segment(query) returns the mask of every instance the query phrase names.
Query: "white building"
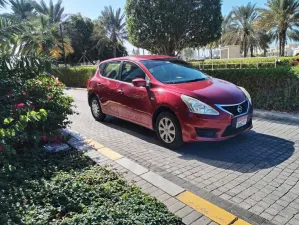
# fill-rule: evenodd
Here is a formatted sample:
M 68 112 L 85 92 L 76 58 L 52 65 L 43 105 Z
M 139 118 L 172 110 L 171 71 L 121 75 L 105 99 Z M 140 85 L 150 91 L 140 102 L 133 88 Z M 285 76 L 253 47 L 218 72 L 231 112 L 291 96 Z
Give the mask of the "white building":
M 228 46 L 220 47 L 220 58 L 223 59 L 237 58 L 241 58 L 242 57 L 240 51 L 241 53 L 241 46 L 239 45 L 230 45 Z

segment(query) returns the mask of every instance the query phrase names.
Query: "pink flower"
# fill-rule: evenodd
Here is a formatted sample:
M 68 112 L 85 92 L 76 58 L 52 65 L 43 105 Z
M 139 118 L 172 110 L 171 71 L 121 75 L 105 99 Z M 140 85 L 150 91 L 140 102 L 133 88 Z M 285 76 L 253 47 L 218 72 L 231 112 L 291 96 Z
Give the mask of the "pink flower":
M 25 92 L 23 92 L 23 96 L 27 96 L 27 93 Z
M 49 96 L 48 95 L 48 99 L 51 99 L 53 97 Z
M 60 84 L 60 81 L 57 81 L 57 86 L 60 86 L 61 82 Z
M 44 142 L 47 142 L 47 137 L 48 136 L 44 135 L 41 137 Z
M 25 104 L 24 103 L 20 103 L 15 105 L 17 109 L 18 108 L 24 108 L 25 106 Z
M 31 108 L 33 111 L 35 108 L 35 106 L 32 105 Z
M 51 85 L 52 84 L 47 84 L 47 87 L 50 87 Z
M 1 144 L 0 147 L 0 152 L 3 151 L 4 148 Z

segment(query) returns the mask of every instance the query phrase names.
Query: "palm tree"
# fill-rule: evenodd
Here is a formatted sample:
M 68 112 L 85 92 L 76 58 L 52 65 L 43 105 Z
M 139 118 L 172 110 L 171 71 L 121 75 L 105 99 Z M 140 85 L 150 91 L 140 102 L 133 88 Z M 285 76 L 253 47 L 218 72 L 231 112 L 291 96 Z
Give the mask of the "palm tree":
M 226 20 L 229 24 L 227 26 L 228 32 L 226 35 L 226 39 L 230 39 L 228 40 L 233 44 L 242 44 L 242 49 L 244 56 L 244 58 L 247 57 L 247 53 L 249 48 L 251 48 L 252 49 L 254 45 L 253 40 L 256 40 L 255 33 L 255 24 L 258 17 L 257 8 L 256 9 L 256 4 L 251 4 L 250 1 L 247 5 L 236 7 L 235 6 Z
M 23 55 L 38 54 L 46 54 L 55 58 L 60 58 L 63 52 L 63 47 L 67 55 L 73 52 L 70 42 L 69 38 L 65 37 L 63 39 L 63 43 L 60 35 L 57 31 L 58 24 L 52 24 L 47 16 L 42 15 L 31 20 L 29 25 L 26 28 L 24 32 L 20 37 L 20 51 Z
M 115 13 L 111 6 L 108 7 L 105 7 L 100 16 L 95 27 L 95 32 L 94 36 L 96 36 L 99 38 L 98 45 L 106 39 L 108 38 L 113 44 L 113 56 L 116 57 L 116 53 L 117 47 L 119 42 L 123 43 L 123 41 L 128 39 L 127 30 L 126 32 L 124 19 L 125 17 L 125 13 L 121 14 L 121 10 L 120 8 L 116 10 L 116 12 Z
M 56 4 L 55 3 L 54 5 L 52 0 L 49 1 L 49 5 L 48 7 L 44 0 L 41 0 L 40 3 L 34 2 L 34 7 L 37 12 L 48 17 L 50 22 L 53 24 L 56 23 L 61 22 L 65 16 L 64 14 L 63 16 L 64 8 L 62 5 L 62 0 L 58 0 Z
M 269 0 L 266 4 L 266 9 L 260 9 L 261 17 L 259 20 L 259 26 L 264 29 L 269 31 L 269 34 L 277 41 L 279 41 L 279 52 L 280 56 L 285 56 L 285 46 L 288 37 L 291 40 L 298 40 L 299 34 L 298 28 L 299 26 L 299 0 Z
M 6 3 L 7 3 L 6 0 L 0 0 L 0 8 L 3 7 L 5 7 Z
M 13 11 L 13 15 L 17 17 L 19 19 L 23 20 L 29 18 L 27 17 L 34 14 L 33 12 L 34 8 L 31 0 L 11 0 L 9 1 L 11 5 L 11 10 Z

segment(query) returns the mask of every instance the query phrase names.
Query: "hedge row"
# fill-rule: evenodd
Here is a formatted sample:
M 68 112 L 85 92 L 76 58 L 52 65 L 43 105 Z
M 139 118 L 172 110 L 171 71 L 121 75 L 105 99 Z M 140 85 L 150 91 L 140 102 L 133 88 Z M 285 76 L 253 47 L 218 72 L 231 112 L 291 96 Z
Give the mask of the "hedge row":
M 299 112 L 299 67 L 280 67 L 276 68 L 246 69 L 235 69 L 215 70 L 213 71 L 209 70 L 205 72 L 214 77 L 229 81 L 245 88 L 249 91 L 253 99 L 254 104 L 256 108 L 267 110 L 272 110 L 288 112 Z M 95 73 L 96 67 L 74 67 L 76 68 L 60 69 L 56 75 L 63 82 L 70 87 L 86 87 L 87 80 Z
M 229 81 L 239 86 L 246 88 L 251 95 L 254 104 L 256 108 L 267 110 L 272 110 L 286 112 L 299 112 L 299 67 L 277 67 L 279 68 L 257 69 L 229 70 L 221 70 L 207 71 L 208 74 L 214 77 Z
M 271 68 L 275 67 L 275 62 L 276 58 L 272 57 L 267 57 L 269 58 L 249 58 L 243 59 L 245 58 L 235 59 L 222 59 L 208 60 L 204 61 L 204 68 L 207 69 L 211 69 L 212 67 L 212 62 L 213 64 L 213 68 L 216 69 L 222 69 L 227 68 L 225 69 L 236 68 Z M 278 58 L 277 66 L 290 66 L 292 61 L 296 60 L 295 59 L 294 57 L 282 57 Z M 191 62 L 194 66 L 199 67 L 202 63 L 198 61 L 191 61 Z
M 76 87 L 85 88 L 87 83 L 87 80 L 95 74 L 96 68 L 95 66 L 81 66 L 81 67 L 61 68 L 55 70 L 54 72 L 55 74 L 54 75 L 59 78 L 60 81 L 64 83 L 67 87 Z

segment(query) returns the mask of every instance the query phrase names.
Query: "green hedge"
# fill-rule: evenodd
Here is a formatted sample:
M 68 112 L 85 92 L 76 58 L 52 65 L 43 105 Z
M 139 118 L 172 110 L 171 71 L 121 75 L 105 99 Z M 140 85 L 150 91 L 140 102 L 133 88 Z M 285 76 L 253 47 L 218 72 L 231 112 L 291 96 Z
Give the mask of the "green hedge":
M 86 86 L 87 80 L 94 75 L 96 70 L 96 66 L 81 66 L 81 67 L 61 68 L 54 70 L 54 76 L 58 77 L 60 81 L 64 83 L 67 87 L 76 87 L 85 88 Z
M 256 108 L 267 110 L 272 110 L 288 112 L 299 112 L 299 67 L 277 67 L 279 68 L 257 69 L 229 70 L 223 70 L 205 71 L 210 75 L 214 77 L 229 81 L 239 86 L 246 88 L 251 95 L 254 104 Z
M 212 65 L 208 65 L 213 63 L 213 67 L 215 69 L 223 69 L 228 68 L 226 69 L 235 68 L 265 68 L 274 68 L 275 66 L 274 61 L 275 63 L 275 59 L 274 57 L 270 57 L 268 58 L 249 58 L 243 59 L 245 58 L 235 59 L 222 59 L 208 60 L 204 61 L 204 65 L 205 69 L 211 69 Z M 295 60 L 295 57 L 281 57 L 279 58 L 278 59 L 277 66 L 290 66 L 291 62 Z M 190 61 L 194 66 L 199 67 L 200 64 L 201 66 L 201 62 L 197 61 Z
M 225 80 L 229 81 L 245 88 L 249 91 L 252 96 L 255 107 L 260 109 L 290 112 L 299 112 L 299 67 L 279 67 L 275 68 L 245 69 L 235 69 L 215 70 L 213 71 L 209 70 L 205 71 L 210 75 Z M 86 87 L 86 81 L 95 73 L 96 67 L 76 67 L 74 68 L 62 68 L 58 70 L 56 76 L 69 87 Z

